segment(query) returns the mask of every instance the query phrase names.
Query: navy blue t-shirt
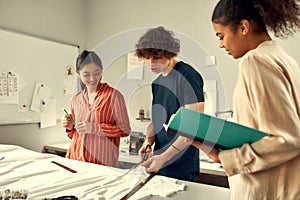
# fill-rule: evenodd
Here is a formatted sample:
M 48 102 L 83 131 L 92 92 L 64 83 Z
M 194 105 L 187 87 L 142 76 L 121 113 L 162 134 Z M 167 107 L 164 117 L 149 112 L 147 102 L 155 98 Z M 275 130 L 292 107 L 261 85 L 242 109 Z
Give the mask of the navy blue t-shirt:
M 158 78 L 153 81 L 152 86 L 152 93 L 153 97 L 152 104 L 152 120 L 155 132 L 155 141 L 154 154 L 159 154 L 169 147 L 178 137 L 177 134 L 166 132 L 162 124 L 167 124 L 172 114 L 174 114 L 180 107 L 184 107 L 185 105 L 200 102 L 204 102 L 203 87 L 203 80 L 200 74 L 192 67 L 181 61 L 176 63 L 172 71 L 166 76 L 159 75 Z M 199 150 L 191 145 L 187 150 L 179 154 L 169 161 L 168 165 L 160 170 L 157 174 L 183 180 L 194 181 L 200 170 L 199 165 Z

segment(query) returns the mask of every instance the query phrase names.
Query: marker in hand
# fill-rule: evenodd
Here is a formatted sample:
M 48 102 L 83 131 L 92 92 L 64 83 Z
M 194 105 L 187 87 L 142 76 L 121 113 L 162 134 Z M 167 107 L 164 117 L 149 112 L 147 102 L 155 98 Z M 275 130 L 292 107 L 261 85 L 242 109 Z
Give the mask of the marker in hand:
M 74 119 L 71 117 L 69 118 L 74 125 L 76 124 Z M 64 111 L 68 116 L 69 114 L 65 108 Z

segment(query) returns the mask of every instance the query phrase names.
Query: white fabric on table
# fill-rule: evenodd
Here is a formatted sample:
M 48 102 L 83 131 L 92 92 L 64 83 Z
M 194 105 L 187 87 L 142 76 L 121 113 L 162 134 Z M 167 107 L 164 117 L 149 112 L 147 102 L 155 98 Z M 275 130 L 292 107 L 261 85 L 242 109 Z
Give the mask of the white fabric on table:
M 69 195 L 74 195 L 82 199 L 107 199 L 112 200 L 121 198 L 125 195 L 140 182 L 146 179 L 149 174 L 145 173 L 144 168 L 139 168 L 118 179 L 115 179 L 127 171 L 114 168 L 73 160 L 64 158 L 51 154 L 35 152 L 15 145 L 0 145 L 0 158 L 4 157 L 0 162 L 0 191 L 11 190 L 28 190 L 28 199 L 35 199 L 33 200 Z M 165 197 L 169 195 L 183 190 L 184 185 L 177 184 L 177 180 L 160 176 L 156 176 L 130 198 L 130 200 L 139 199 L 149 196 L 154 195 Z M 77 171 L 77 173 L 73 173 L 50 162 L 55 161 Z

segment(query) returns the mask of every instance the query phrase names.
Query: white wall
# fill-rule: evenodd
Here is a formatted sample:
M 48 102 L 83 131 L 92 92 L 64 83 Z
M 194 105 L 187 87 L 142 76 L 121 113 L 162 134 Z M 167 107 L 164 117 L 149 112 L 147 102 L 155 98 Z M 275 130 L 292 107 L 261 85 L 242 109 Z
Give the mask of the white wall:
M 154 0 L 150 1 L 142 0 L 129 0 L 125 1 L 113 0 L 89 0 L 87 16 L 86 48 L 92 49 L 105 42 L 109 38 L 136 29 L 154 27 L 161 25 L 178 33 L 185 35 L 201 45 L 208 55 L 215 55 L 217 59 L 217 67 L 225 86 L 225 98 L 218 99 L 224 104 L 223 111 L 232 109 L 232 93 L 235 84 L 237 72 L 237 62 L 224 53 L 218 46 L 218 39 L 213 31 L 211 24 L 211 13 L 217 0 L 208 1 L 190 0 Z M 103 80 L 115 85 L 126 72 L 126 56 L 121 56 L 104 69 Z M 151 93 L 137 91 L 134 101 L 130 100 L 134 105 L 130 104 L 128 107 L 130 112 L 131 118 L 135 118 L 138 114 L 138 110 L 141 106 L 146 109 L 151 106 L 145 104 L 145 99 L 151 99 Z M 117 49 L 127 44 L 128 37 L 123 40 L 113 46 L 107 47 Z M 150 85 L 143 87 L 144 91 L 150 91 Z M 147 122 L 142 125 L 136 121 L 140 126 L 146 126 Z M 132 45 L 133 50 L 137 39 Z M 146 101 L 149 105 L 151 101 Z
M 237 68 L 237 61 L 235 61 L 218 48 L 218 40 L 213 31 L 210 20 L 212 10 L 217 0 L 204 1 L 194 0 L 154 0 L 150 1 L 140 0 L 129 0 L 125 1 L 113 0 L 89 0 L 87 16 L 86 48 L 92 49 L 107 38 L 119 33 L 138 28 L 149 27 L 154 27 L 160 25 L 167 27 L 167 28 L 186 35 L 200 44 L 206 50 L 209 55 L 214 55 L 217 57 L 218 69 L 222 75 L 223 80 L 226 87 L 226 99 L 224 99 L 227 108 L 231 110 L 232 99 L 231 94 L 236 80 Z M 119 75 L 123 74 L 124 70 L 125 57 L 122 61 L 116 61 L 115 66 L 109 66 L 117 70 L 111 70 L 115 73 L 104 76 L 104 80 L 110 80 L 113 84 Z M 108 76 L 114 76 L 111 80 Z M 110 48 L 119 48 L 117 46 Z
M 10 0 L 0 0 L 0 28 L 5 28 L 29 34 L 44 38 L 82 46 L 84 46 L 85 32 L 85 24 L 86 6 L 85 1 L 81 0 Z
M 138 28 L 151 27 L 162 25 L 172 30 L 186 35 L 197 42 L 207 51 L 208 55 L 215 55 L 217 60 L 217 67 L 223 79 L 226 94 L 226 98 L 219 100 L 224 101 L 226 110 L 232 109 L 232 95 L 237 77 L 239 60 L 235 60 L 226 54 L 224 50 L 219 48 L 219 42 L 211 26 L 211 15 L 217 0 L 153 0 L 149 1 L 143 0 L 89 0 L 87 16 L 87 29 L 85 42 L 88 49 L 92 49 L 106 40 L 118 34 Z M 126 59 L 123 55 L 108 67 L 104 74 L 104 80 L 114 85 L 126 71 Z M 299 49 L 298 45 L 300 38 L 300 34 L 296 33 L 295 38 L 280 41 L 290 54 L 296 58 L 300 64 Z M 109 47 L 115 49 L 119 48 L 121 44 Z M 124 38 L 124 43 L 126 43 L 126 38 Z
M 43 38 L 77 45 L 84 46 L 85 30 L 85 25 L 86 5 L 84 0 L 25 0 L 0 0 L 0 28 L 8 29 Z M 60 124 L 56 126 L 43 129 L 40 129 L 38 124 L 24 124 L 18 125 L 0 126 L 0 143 L 6 143 L 17 144 L 37 151 L 41 151 L 44 145 L 67 140 L 67 138 Z
M 62 42 L 81 45 L 81 49 L 92 49 L 105 40 L 114 35 L 137 28 L 152 27 L 162 25 L 168 28 L 186 35 L 201 45 L 206 51 L 208 55 L 215 55 L 217 59 L 217 67 L 222 77 L 225 88 L 226 96 L 223 100 L 227 110 L 232 109 L 232 94 L 236 80 L 238 69 L 238 60 L 234 60 L 230 57 L 222 50 L 218 48 L 218 40 L 213 31 L 210 20 L 212 11 L 217 1 L 218 0 L 153 0 L 149 1 L 143 0 L 25 0 L 0 0 L 0 27 L 14 30 Z M 40 151 L 42 147 L 46 144 L 62 141 L 67 139 L 62 129 L 59 124 L 55 127 L 40 130 L 37 124 L 26 124 L 28 125 L 8 126 L 0 126 L 0 143 L 12 143 L 19 144 Z M 119 56 L 107 69 L 104 74 L 104 80 L 113 85 L 117 83 L 120 78 L 126 71 L 126 60 L 125 56 Z M 293 55 L 300 64 L 299 47 L 300 34 L 296 34 L 295 38 L 282 42 L 287 51 Z M 148 105 L 150 102 L 144 91 L 138 91 L 133 95 L 135 100 L 129 110 L 137 109 L 142 105 Z M 108 47 L 111 49 L 118 49 L 118 45 Z M 145 86 L 145 91 L 149 91 L 149 86 Z M 134 111 L 133 116 L 138 114 Z M 146 123 L 141 123 L 144 127 Z

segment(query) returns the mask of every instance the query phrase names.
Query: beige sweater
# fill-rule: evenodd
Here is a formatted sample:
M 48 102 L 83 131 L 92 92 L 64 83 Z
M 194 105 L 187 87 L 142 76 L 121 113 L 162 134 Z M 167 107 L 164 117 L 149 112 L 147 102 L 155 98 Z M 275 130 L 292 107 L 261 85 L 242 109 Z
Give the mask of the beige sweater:
M 277 199 L 284 200 L 300 200 L 300 89 L 300 69 L 296 62 L 274 41 L 268 41 L 261 44 L 254 50 L 248 52 L 241 60 L 239 68 L 239 75 L 234 93 L 234 118 L 236 122 L 268 133 L 270 135 L 252 144 L 246 144 L 239 148 L 220 152 L 219 157 L 224 168 L 229 177 L 229 182 L 231 190 L 231 199 L 240 200 L 250 199 L 253 200 L 273 200 Z

